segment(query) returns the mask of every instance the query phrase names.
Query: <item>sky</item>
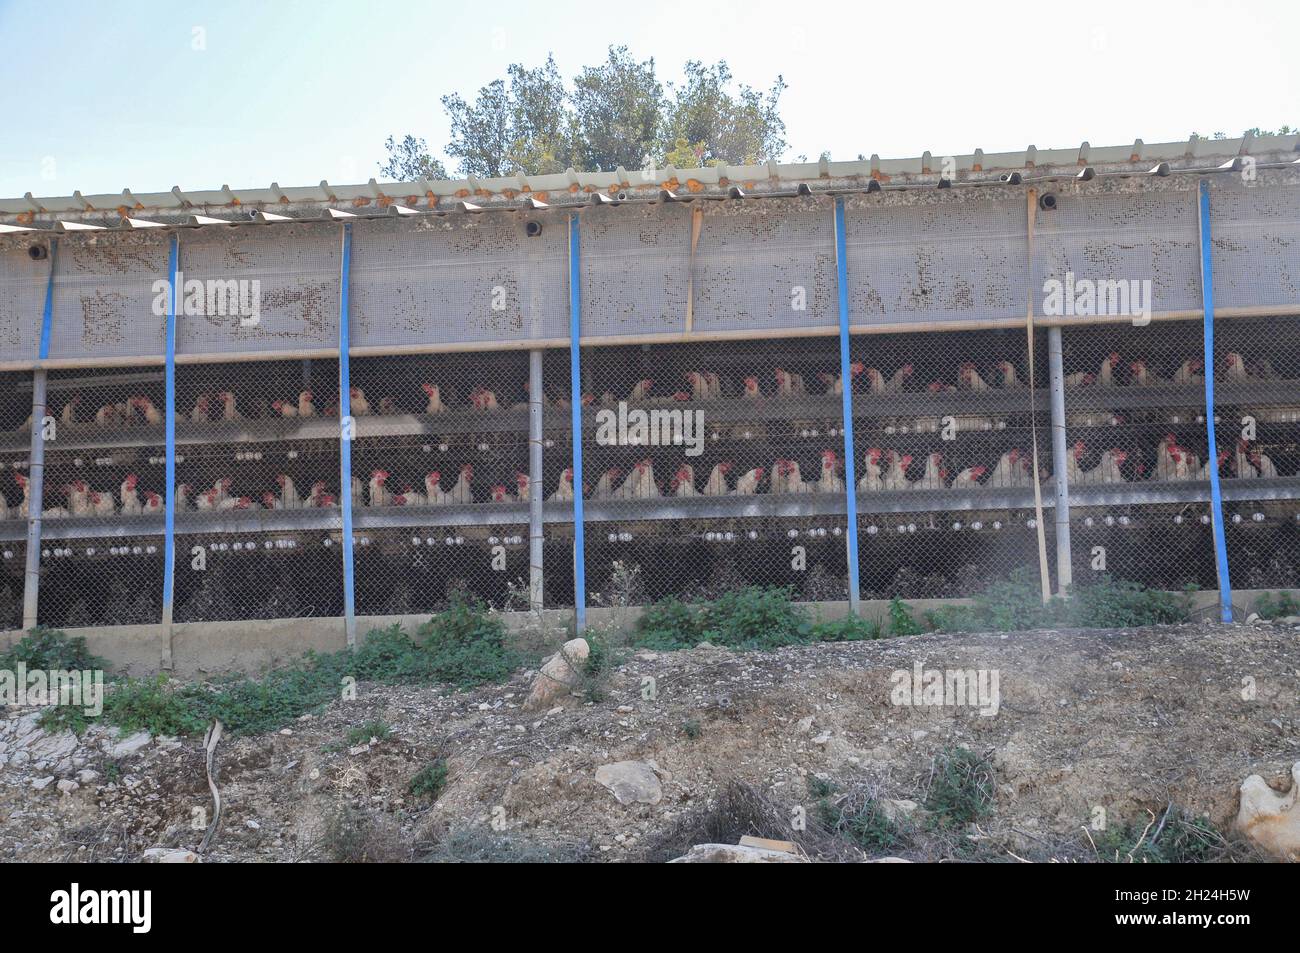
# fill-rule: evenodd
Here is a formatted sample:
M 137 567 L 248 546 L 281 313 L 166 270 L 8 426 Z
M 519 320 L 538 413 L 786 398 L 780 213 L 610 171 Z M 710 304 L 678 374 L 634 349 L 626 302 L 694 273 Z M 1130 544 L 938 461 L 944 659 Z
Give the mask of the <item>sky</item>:
M 627 45 L 638 59 L 654 57 L 661 80 L 677 79 L 686 60 L 727 60 L 736 79 L 766 90 L 779 72 L 790 87 L 781 100 L 790 148 L 784 160 L 829 150 L 832 160 L 875 154 L 885 158 L 1044 148 L 1168 141 L 1300 123 L 1300 2 L 1020 4 L 870 3 L 656 2 L 610 4 L 496 0 L 489 4 L 394 2 L 317 3 L 184 0 L 0 0 L 0 197 L 183 189 L 362 182 L 377 176 L 386 136 L 414 133 L 441 155 L 449 131 L 439 97 L 455 90 L 468 98 L 515 62 L 535 67 L 551 52 L 565 77 L 604 58 L 607 45 Z

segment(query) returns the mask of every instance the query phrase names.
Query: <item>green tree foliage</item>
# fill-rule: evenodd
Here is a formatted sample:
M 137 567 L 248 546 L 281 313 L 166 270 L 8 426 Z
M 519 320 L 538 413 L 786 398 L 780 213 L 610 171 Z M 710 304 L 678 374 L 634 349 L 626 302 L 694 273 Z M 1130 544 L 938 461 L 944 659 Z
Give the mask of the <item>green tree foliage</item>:
M 786 85 L 780 75 L 766 92 L 735 82 L 727 63 L 687 62 L 681 84 L 662 83 L 653 58 L 638 62 L 625 46 L 610 46 L 602 63 L 584 67 L 566 85 L 552 56 L 535 69 L 512 63 L 505 77 L 489 82 L 469 101 L 457 92 L 441 97 L 450 122 L 450 140 L 443 151 L 455 160 L 458 174 L 487 178 L 560 172 L 569 167 L 585 170 L 641 169 L 649 165 L 693 168 L 719 163 L 754 163 L 780 158 L 786 150 L 785 127 L 778 108 Z M 426 141 L 409 134 L 386 140 L 387 160 L 380 163 L 381 175 L 394 179 L 447 177 L 445 168 L 429 152 Z

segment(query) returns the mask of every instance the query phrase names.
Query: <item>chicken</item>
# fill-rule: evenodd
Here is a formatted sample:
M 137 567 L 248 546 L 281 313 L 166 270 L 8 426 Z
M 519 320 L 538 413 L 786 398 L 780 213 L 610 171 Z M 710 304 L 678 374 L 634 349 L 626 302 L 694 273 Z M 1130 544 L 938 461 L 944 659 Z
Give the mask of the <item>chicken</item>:
M 1011 487 L 1032 486 L 1032 479 L 1029 465 L 1020 449 L 1014 448 L 1002 455 L 989 480 L 987 485 L 997 487 Z
M 428 382 L 421 384 L 421 387 L 427 397 L 426 414 L 437 414 L 445 412 L 447 409 L 446 405 L 442 402 L 439 386 Z
M 827 449 L 822 452 L 821 457 L 822 465 L 817 487 L 818 492 L 829 493 L 845 493 L 845 483 L 838 475 L 838 460 L 837 455 L 833 450 Z
M 913 461 L 912 455 L 899 455 L 895 450 L 888 450 L 886 454 L 888 466 L 882 480 L 882 490 L 900 490 L 909 488 L 911 484 L 907 476 L 907 471 Z
M 122 421 L 117 407 L 111 403 L 100 407 L 96 413 L 95 418 L 96 425 L 103 427 L 111 427 L 116 425 Z
M 864 455 L 864 474 L 859 480 L 857 486 L 857 493 L 880 491 L 884 486 L 882 476 L 883 471 L 881 465 L 882 452 L 880 448 L 872 447 L 867 450 Z
M 1152 386 L 1166 383 L 1166 381 L 1151 373 L 1147 367 L 1146 362 L 1142 360 L 1134 360 L 1129 363 L 1130 377 L 1130 384 L 1134 386 Z
M 761 399 L 763 396 L 757 377 L 749 376 L 744 379 L 744 390 L 742 395 L 744 399 L 755 400 Z
M 299 415 L 296 404 L 277 399 L 271 403 L 271 408 L 280 416 L 284 418 L 295 418 Z
M 1229 352 L 1220 363 L 1224 378 L 1229 381 L 1239 382 L 1247 380 L 1249 376 L 1244 358 L 1239 352 Z
M 77 423 L 76 416 L 78 408 L 83 400 L 79 395 L 72 395 L 63 406 L 60 416 L 60 423 L 69 425 Z
M 907 379 L 914 373 L 914 367 L 910 362 L 899 367 L 891 377 L 885 384 L 885 393 L 899 393 L 903 392 Z
M 232 391 L 222 391 L 216 395 L 222 403 L 222 420 L 231 421 L 242 419 L 237 407 L 237 399 L 235 395 Z
M 30 503 L 30 484 L 28 479 L 25 475 L 16 472 L 14 475 L 15 480 L 18 484 L 22 493 L 22 497 L 21 502 L 14 507 L 14 518 L 21 519 L 27 519 L 29 515 Z
M 531 479 L 528 473 L 517 472 L 515 477 L 516 485 L 516 499 L 521 502 L 528 502 L 531 498 Z
M 775 478 L 780 487 L 779 492 L 799 494 L 812 493 L 817 491 L 816 484 L 806 481 L 802 478 L 800 465 L 797 460 L 789 459 L 778 461 L 779 476 Z M 772 492 L 778 492 L 774 486 Z
M 441 471 L 434 470 L 426 473 L 423 483 L 424 491 L 420 495 L 424 501 L 423 505 L 444 505 L 449 502 L 448 493 L 441 488 Z
M 307 418 L 315 416 L 316 411 L 313 403 L 313 392 L 309 389 L 303 389 L 298 396 L 297 406 L 298 416 L 301 418 Z
M 1002 387 L 1005 389 L 1013 389 L 1020 386 L 1016 366 L 1010 361 L 1003 360 L 998 362 L 995 366 L 1002 376 Z
M 959 385 L 962 389 L 978 392 L 984 392 L 990 390 L 990 386 L 982 378 L 973 362 L 965 362 L 960 366 L 958 379 Z
M 1177 446 L 1176 436 L 1168 432 L 1161 440 L 1156 448 L 1156 463 L 1151 478 L 1155 481 L 1163 481 L 1171 479 L 1175 466 L 1171 451 Z
M 1097 374 L 1096 383 L 1100 386 L 1113 386 L 1114 382 L 1113 374 L 1120 361 L 1120 355 L 1116 352 L 1111 352 L 1102 361 Z
M 361 388 L 354 386 L 349 387 L 350 415 L 355 418 L 356 417 L 367 416 L 371 414 L 371 409 L 364 392 Z
M 734 466 L 730 461 L 723 461 L 714 466 L 703 490 L 703 494 L 707 496 L 720 496 L 727 495 L 730 490 L 727 479 L 727 475 Z
M 628 403 L 644 402 L 649 398 L 651 389 L 654 383 L 653 379 L 641 379 L 633 387 L 628 397 Z
M 497 484 L 490 487 L 490 501 L 494 503 L 508 503 L 515 502 L 515 497 L 510 492 L 505 485 Z
M 322 481 L 315 481 L 311 487 L 308 496 L 304 499 L 303 504 L 304 508 L 318 508 L 323 505 L 322 501 L 326 493 L 326 484 Z
M 232 485 L 232 481 L 230 477 L 223 477 L 215 481 L 212 489 L 214 505 L 218 508 L 224 508 L 223 504 L 229 497 L 229 491 Z
M 562 471 L 557 482 L 556 489 L 548 498 L 548 502 L 571 502 L 575 499 L 573 482 L 574 470 L 570 466 Z
M 613 484 L 622 474 L 621 468 L 611 467 L 602 474 L 591 494 L 592 500 L 608 500 L 614 498 Z
M 798 396 L 806 396 L 806 388 L 802 376 L 777 368 L 774 373 L 778 388 L 778 395 L 783 397 Z
M 135 473 L 127 474 L 120 487 L 119 494 L 121 505 L 121 514 L 125 516 L 140 515 L 143 508 L 137 491 L 138 477 Z
M 925 469 L 921 477 L 911 483 L 909 488 L 928 490 L 945 488 L 947 484 L 947 474 L 942 465 L 943 455 L 938 452 L 933 452 L 927 455 Z
M 698 371 L 689 371 L 684 376 L 691 386 L 691 400 L 702 401 L 720 398 L 721 393 L 715 393 L 708 376 Z
M 753 495 L 756 491 L 765 471 L 764 467 L 757 467 L 748 471 L 737 480 L 733 495 Z
M 89 486 L 83 481 L 75 480 L 64 489 L 68 500 L 68 509 L 73 516 L 87 516 L 92 514 Z
M 1196 358 L 1191 358 L 1183 362 L 1175 373 L 1173 380 L 1175 384 L 1184 385 L 1202 384 L 1204 380 L 1203 375 L 1197 372 L 1203 368 L 1203 361 Z
M 1123 476 L 1120 468 L 1127 458 L 1127 452 L 1117 448 L 1112 448 L 1103 452 L 1097 465 L 1093 468 L 1079 473 L 1079 483 L 1087 485 L 1118 483 L 1128 482 Z
M 1094 384 L 1097 376 L 1090 372 L 1079 371 L 1065 376 L 1064 381 L 1064 386 L 1068 388 L 1075 388 Z
M 164 511 L 165 506 L 165 502 L 160 494 L 152 491 L 146 491 L 143 506 L 143 510 L 145 514 L 156 514 Z
M 679 497 L 693 497 L 699 495 L 695 485 L 695 474 L 692 466 L 688 464 L 683 464 L 676 471 L 670 483 L 670 488 L 673 495 Z
M 717 373 L 705 371 L 705 376 L 712 399 L 722 399 L 724 395 L 722 381 Z
M 988 472 L 988 467 L 981 465 L 966 467 L 956 475 L 951 484 L 951 489 L 965 489 L 978 488 L 980 479 Z
M 636 464 L 615 493 L 615 498 L 624 500 L 656 498 L 660 495 L 654 478 L 652 461 L 645 459 Z
M 843 392 L 843 375 L 834 376 L 824 373 L 819 375 L 820 380 L 827 385 L 827 393 L 842 396 Z M 860 362 L 854 362 L 849 365 L 850 380 L 854 379 L 865 370 L 865 366 Z
M 472 407 L 477 410 L 484 411 L 494 411 L 499 408 L 499 404 L 496 394 L 492 391 L 477 385 L 470 393 L 470 399 Z
M 1257 477 L 1267 479 L 1277 479 L 1279 474 L 1271 458 L 1257 450 L 1249 453 L 1249 460 L 1256 472 Z
M 262 494 L 262 500 L 264 508 L 270 510 L 279 510 L 284 508 L 283 502 L 272 492 L 267 491 Z
M 91 514 L 98 517 L 112 516 L 116 514 L 116 505 L 111 494 L 91 491 L 89 495 Z
M 180 484 L 176 486 L 175 497 L 175 512 L 189 511 L 192 507 L 191 498 L 192 487 L 188 484 Z
M 372 472 L 368 487 L 368 505 L 374 507 L 388 506 L 392 504 L 392 494 L 386 487 L 386 483 L 391 474 L 387 470 L 377 469 Z
M 412 485 L 408 484 L 399 494 L 395 494 L 393 498 L 394 505 L 401 506 L 423 506 L 427 505 L 427 498 L 424 493 L 415 489 Z
M 457 505 L 473 503 L 472 482 L 474 472 L 472 464 L 466 464 L 461 467 L 457 482 L 448 493 L 446 502 Z
M 200 394 L 196 397 L 194 405 L 189 415 L 191 422 L 198 423 L 203 423 L 209 421 L 210 407 L 209 397 L 205 394 Z
M 282 473 L 276 476 L 276 481 L 280 488 L 279 498 L 281 503 L 281 509 L 298 509 L 304 506 L 299 496 L 292 478 Z
M 163 423 L 163 415 L 147 396 L 132 396 L 128 402 L 129 407 L 139 411 L 148 425 L 157 426 Z

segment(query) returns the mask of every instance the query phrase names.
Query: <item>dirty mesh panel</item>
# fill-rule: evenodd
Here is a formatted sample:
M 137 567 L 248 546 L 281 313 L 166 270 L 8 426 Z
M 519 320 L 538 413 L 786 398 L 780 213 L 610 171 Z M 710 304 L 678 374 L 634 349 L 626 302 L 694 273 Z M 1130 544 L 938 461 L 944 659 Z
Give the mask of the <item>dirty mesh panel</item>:
M 539 211 L 519 214 L 461 214 L 405 220 L 358 222 L 354 227 L 350 286 L 351 340 L 352 347 L 483 343 L 568 337 L 568 246 L 566 217 L 554 212 Z M 527 233 L 529 221 L 542 229 L 533 237 Z
M 21 482 L 29 474 L 31 432 L 24 427 L 32 411 L 32 375 L 27 372 L 7 372 L 0 374 L 0 630 L 16 629 L 21 626 L 26 527 L 20 508 L 23 495 Z
M 1108 576 L 1156 589 L 1179 590 L 1188 585 L 1217 588 L 1210 522 L 1203 369 L 1202 324 L 1198 321 L 1159 321 L 1146 326 L 1070 327 L 1063 329 L 1066 437 L 1074 462 L 1070 476 L 1071 538 L 1075 585 L 1088 585 Z
M 1056 209 L 1038 211 L 1036 220 L 1033 286 L 1037 314 L 1046 314 L 1045 283 L 1049 280 L 1066 283 L 1069 277 L 1094 281 L 1151 281 L 1151 311 L 1162 312 L 1199 310 L 1201 306 L 1198 224 L 1194 190 L 1165 191 L 1142 193 L 1053 192 L 1046 186 L 1042 195 L 1055 195 Z
M 50 358 L 58 359 L 162 356 L 165 349 L 165 293 L 155 289 L 155 283 L 168 279 L 168 236 L 155 234 L 111 235 L 103 236 L 72 235 L 61 237 L 56 266 Z
M 1251 184 L 1236 176 L 1213 177 L 1211 198 L 1212 248 L 1216 308 L 1281 306 L 1294 307 L 1300 302 L 1300 184 L 1265 184 L 1261 177 Z
M 1023 198 L 983 202 L 970 193 L 952 193 L 938 200 L 925 193 L 909 193 L 928 200 L 924 204 L 886 205 L 873 196 L 846 200 L 845 221 L 850 317 L 852 325 L 902 324 L 1023 318 L 1026 306 L 1026 210 Z
M 583 463 L 586 500 L 586 583 L 590 605 L 613 607 L 649 603 L 668 596 L 704 602 L 746 586 L 788 587 L 797 601 L 839 601 L 847 598 L 846 519 L 847 499 L 843 486 L 843 438 L 841 398 L 833 392 L 839 371 L 838 340 L 832 336 L 766 341 L 583 348 L 582 358 L 583 393 L 591 398 L 583 419 Z
M 339 362 L 332 359 L 183 364 L 177 368 L 176 547 L 174 619 L 184 622 L 334 616 L 342 613 L 341 512 L 338 506 L 340 471 L 340 426 L 337 414 Z
M 702 227 L 695 258 L 693 328 L 697 332 L 776 330 L 786 328 L 833 327 L 838 323 L 834 237 L 833 204 L 824 197 L 754 201 L 734 200 L 704 203 Z
M 1216 440 L 1225 459 L 1221 469 L 1226 544 L 1232 587 L 1239 589 L 1295 588 L 1300 575 L 1300 316 L 1215 319 Z
M 587 208 L 581 215 L 583 336 L 650 334 L 684 331 L 690 262 L 691 206 L 685 203 L 667 203 L 658 205 L 624 205 Z
M 339 225 L 312 223 L 299 225 L 249 225 L 236 228 L 211 227 L 182 232 L 179 265 L 184 281 L 178 297 L 177 353 L 182 355 L 245 352 L 271 352 L 337 347 L 338 337 L 341 234 Z M 203 282 L 202 297 L 197 294 L 191 282 Z
M 0 245 L 0 360 L 13 361 L 36 358 L 38 353 L 45 296 L 51 260 L 36 261 L 30 257 L 27 250 L 29 243 L 8 242 Z
M 1033 490 L 1033 425 L 1037 423 L 1040 479 L 1050 480 L 1051 455 L 1044 336 L 1036 336 L 1035 390 L 1029 391 L 1027 338 L 1022 329 L 854 335 L 850 352 L 861 370 L 854 378 L 854 419 L 857 460 L 861 592 L 864 599 L 970 597 L 1019 571 L 1038 582 L 1037 526 Z M 1048 532 L 1048 555 L 1054 553 L 1054 540 Z M 1044 515 L 1050 528 L 1053 513 L 1048 507 Z M 1051 503 L 1051 491 L 1044 491 L 1044 505 Z

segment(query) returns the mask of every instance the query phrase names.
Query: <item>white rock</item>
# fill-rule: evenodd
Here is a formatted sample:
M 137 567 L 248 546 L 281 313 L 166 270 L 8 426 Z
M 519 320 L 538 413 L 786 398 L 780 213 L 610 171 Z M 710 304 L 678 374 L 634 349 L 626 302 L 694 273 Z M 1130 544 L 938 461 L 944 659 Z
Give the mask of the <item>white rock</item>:
M 555 700 L 567 694 L 577 682 L 591 650 L 585 639 L 577 638 L 564 643 L 560 650 L 543 665 L 531 688 L 530 693 L 523 706 L 525 710 L 540 710 L 551 707 Z
M 58 781 L 56 786 L 59 791 L 65 794 L 69 795 L 79 789 L 80 785 L 76 781 L 68 779 L 63 779 Z
M 687 854 L 669 861 L 669 863 L 807 863 L 804 857 L 786 852 L 756 847 L 722 844 L 701 844 L 693 846 Z
M 1300 796 L 1300 760 L 1292 764 L 1291 773 L 1292 782 L 1287 793 L 1276 793 L 1260 775 L 1251 775 L 1241 784 L 1239 812 L 1235 823 L 1238 830 L 1270 854 L 1289 862 L 1300 862 L 1300 810 L 1296 807 Z
M 109 757 L 113 759 L 120 759 L 134 754 L 149 744 L 151 740 L 150 734 L 146 731 L 139 731 L 109 745 L 106 750 Z
M 90 784 L 98 780 L 100 776 L 99 773 L 91 769 L 83 769 L 77 773 L 76 778 L 78 782 L 84 785 Z
M 53 775 L 52 775 L 41 778 L 35 779 L 31 782 L 32 789 L 40 791 L 44 789 L 52 783 L 55 779 Z
M 610 790 L 621 804 L 641 803 L 653 805 L 659 803 L 662 798 L 662 790 L 660 782 L 652 766 L 642 761 L 623 761 L 600 766 L 596 771 L 595 780 Z
M 196 863 L 201 861 L 198 855 L 188 850 L 177 848 L 149 848 L 144 851 L 142 861 L 146 863 Z

